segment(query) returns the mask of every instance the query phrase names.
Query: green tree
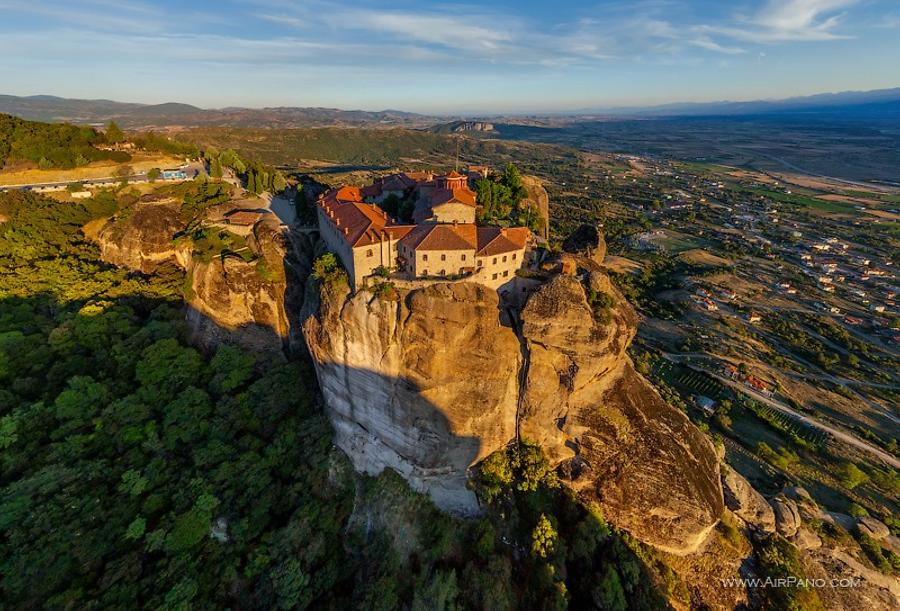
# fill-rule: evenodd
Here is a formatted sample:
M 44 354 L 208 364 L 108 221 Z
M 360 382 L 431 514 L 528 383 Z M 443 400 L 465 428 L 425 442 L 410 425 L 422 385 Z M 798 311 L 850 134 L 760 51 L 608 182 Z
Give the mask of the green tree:
M 151 168 L 147 173 L 147 177 L 150 182 L 153 183 L 161 177 L 162 173 L 160 168 Z
M 115 144 L 123 142 L 125 139 L 125 135 L 119 127 L 114 121 L 110 121 L 107 127 L 105 134 L 106 141 L 111 144 Z
M 213 158 L 210 163 L 210 176 L 213 178 L 222 178 L 223 174 L 223 171 L 221 163 L 218 158 Z
M 532 541 L 531 548 L 532 554 L 537 557 L 545 559 L 552 555 L 556 546 L 558 535 L 556 530 L 548 517 L 543 512 L 540 516 L 531 536 Z
M 869 480 L 869 476 L 852 462 L 846 462 L 839 468 L 838 473 L 841 483 L 849 489 L 852 490 Z

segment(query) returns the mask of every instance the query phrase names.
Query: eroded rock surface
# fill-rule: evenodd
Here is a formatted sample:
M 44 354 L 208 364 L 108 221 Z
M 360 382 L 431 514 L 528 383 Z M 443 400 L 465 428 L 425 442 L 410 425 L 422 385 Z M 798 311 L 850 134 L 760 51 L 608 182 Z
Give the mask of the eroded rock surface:
M 538 441 L 554 462 L 571 461 L 574 476 L 568 483 L 591 501 L 598 502 L 610 520 L 647 543 L 678 554 L 695 550 L 716 523 L 723 509 L 717 457 L 711 443 L 677 410 L 667 405 L 650 385 L 636 373 L 624 352 L 635 332 L 636 316 L 621 296 L 606 317 L 596 318 L 578 279 L 560 275 L 531 296 L 521 315 L 521 330 L 502 324 L 496 293 L 476 284 L 438 284 L 411 291 L 400 291 L 396 301 L 362 291 L 351 297 L 347 286 L 326 285 L 320 293 L 320 304 L 309 298 L 303 331 L 315 362 L 328 413 L 336 430 L 336 443 L 350 455 L 357 469 L 371 474 L 393 467 L 418 489 L 428 492 L 440 507 L 463 514 L 477 511 L 475 499 L 465 485 L 467 468 L 515 439 L 518 410 L 521 436 Z
M 173 237 L 185 227 L 179 212 L 180 206 L 173 202 L 138 202 L 114 218 L 102 229 L 97 238 L 103 260 L 113 264 L 146 273 L 151 273 L 162 263 L 176 261 L 177 249 Z
M 775 532 L 775 517 L 773 509 L 762 495 L 751 486 L 747 480 L 728 465 L 723 464 L 721 468 L 725 505 L 747 524 L 765 533 Z
M 194 254 L 190 238 L 175 239 L 187 226 L 180 214 L 180 203 L 169 201 L 150 201 L 136 203 L 108 222 L 97 237 L 103 259 L 113 264 L 149 274 L 163 263 L 172 262 L 186 270 L 187 320 L 193 341 L 202 347 L 210 348 L 223 343 L 234 343 L 253 350 L 280 350 L 288 340 L 291 326 L 289 311 L 292 302 L 291 287 L 302 284 L 310 266 L 309 257 L 303 252 L 294 253 L 286 241 L 277 220 L 268 217 L 257 222 L 247 237 L 249 260 L 236 253 L 217 254 L 200 257 Z M 306 250 L 312 251 L 312 244 L 305 244 Z M 297 256 L 288 257 L 289 250 Z
M 423 289 L 402 293 L 398 300 L 388 300 L 362 290 L 350 298 L 347 285 L 330 285 L 323 290 L 317 315 L 305 319 L 304 334 L 314 360 L 328 413 L 335 428 L 335 441 L 351 458 L 359 471 L 375 474 L 389 467 L 399 472 L 418 490 L 428 492 L 440 507 L 468 515 L 478 511 L 476 499 L 466 485 L 467 468 L 514 438 L 520 347 L 513 332 L 500 324 L 497 293 L 486 286 L 467 284 L 436 284 Z

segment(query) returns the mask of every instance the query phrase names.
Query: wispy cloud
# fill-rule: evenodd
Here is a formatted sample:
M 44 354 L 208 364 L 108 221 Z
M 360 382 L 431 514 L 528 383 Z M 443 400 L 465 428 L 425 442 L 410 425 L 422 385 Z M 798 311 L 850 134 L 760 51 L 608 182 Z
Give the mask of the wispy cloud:
M 845 39 L 851 36 L 839 32 L 838 27 L 847 13 L 843 12 L 859 2 L 859 0 L 769 0 L 763 8 L 750 16 L 737 15 L 735 24 L 703 25 L 699 29 L 706 32 L 722 35 L 733 39 L 747 42 L 767 44 L 789 42 L 803 42 Z

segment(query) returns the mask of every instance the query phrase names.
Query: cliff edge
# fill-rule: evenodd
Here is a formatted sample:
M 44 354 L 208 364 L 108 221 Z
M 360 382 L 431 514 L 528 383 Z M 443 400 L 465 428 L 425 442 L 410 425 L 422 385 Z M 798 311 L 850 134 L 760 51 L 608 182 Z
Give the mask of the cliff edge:
M 634 369 L 624 352 L 634 335 L 636 316 L 622 296 L 614 294 L 614 305 L 599 310 L 589 303 L 590 294 L 574 276 L 558 276 L 531 295 L 518 320 L 516 314 L 502 311 L 495 292 L 474 283 L 438 283 L 419 289 L 384 293 L 361 291 L 352 296 L 345 283 L 309 284 L 302 330 L 315 363 L 328 414 L 336 431 L 336 444 L 350 456 L 358 470 L 373 474 L 392 467 L 444 509 L 460 514 L 478 513 L 477 500 L 467 486 L 468 470 L 486 456 L 515 440 L 517 434 L 539 442 L 555 463 L 566 463 L 572 476 L 566 482 L 581 495 L 599 503 L 611 521 L 650 545 L 678 554 L 694 552 L 718 520 L 723 504 L 717 457 L 711 443 L 680 412 L 669 406 Z M 592 284 L 614 291 L 604 273 L 594 270 Z

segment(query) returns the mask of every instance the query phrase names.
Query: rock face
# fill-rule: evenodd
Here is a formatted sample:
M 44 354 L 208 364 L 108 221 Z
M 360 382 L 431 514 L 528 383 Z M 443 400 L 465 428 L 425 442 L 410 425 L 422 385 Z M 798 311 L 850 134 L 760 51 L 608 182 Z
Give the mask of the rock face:
M 522 180 L 526 190 L 526 196 L 523 202 L 535 208 L 539 213 L 542 220 L 542 225 L 540 235 L 546 239 L 549 235 L 549 196 L 540 179 L 534 176 L 527 175 L 523 175 Z
M 350 298 L 346 285 L 324 287 L 318 312 L 304 321 L 304 333 L 316 367 L 327 410 L 334 426 L 336 444 L 350 456 L 358 470 L 374 474 L 389 466 L 400 473 L 418 490 L 428 492 L 440 507 L 465 515 L 478 512 L 477 501 L 466 485 L 467 468 L 514 438 L 520 349 L 514 333 L 500 325 L 497 293 L 484 286 L 468 284 L 440 284 L 402 294 L 400 300 L 387 300 L 362 291 Z M 313 312 L 315 298 L 311 298 L 309 312 Z
M 797 534 L 802 522 L 799 510 L 796 502 L 780 495 L 773 498 L 771 503 L 774 511 L 777 531 L 786 538 L 790 538 Z
M 567 252 L 580 254 L 590 259 L 599 265 L 603 264 L 607 250 L 607 246 L 603 234 L 599 228 L 595 225 L 584 224 L 578 227 L 563 243 L 563 249 Z
M 173 238 L 185 226 L 179 215 L 179 205 L 169 202 L 137 202 L 124 213 L 113 219 L 101 230 L 98 239 L 102 259 L 112 264 L 148 273 L 152 272 L 162 263 L 176 260 L 177 250 Z
M 725 505 L 747 524 L 765 533 L 771 533 L 776 531 L 774 511 L 764 497 L 751 486 L 747 480 L 728 465 L 723 464 L 721 468 Z
M 890 530 L 884 523 L 874 518 L 866 516 L 861 518 L 860 517 L 856 526 L 857 530 L 862 534 L 866 535 L 876 540 L 880 540 L 885 539 L 890 536 Z
M 174 262 L 187 272 L 188 302 L 186 317 L 192 338 L 196 344 L 209 349 L 223 343 L 234 343 L 253 350 L 280 350 L 288 339 L 290 331 L 288 308 L 291 303 L 287 266 L 302 259 L 287 257 L 288 247 L 276 219 L 265 219 L 257 222 L 247 240 L 250 253 L 256 258 L 249 262 L 235 254 L 200 258 L 194 255 L 190 241 L 176 242 L 175 236 L 185 228 L 177 202 L 137 202 L 106 225 L 97 238 L 103 260 L 149 274 L 162 263 Z M 308 256 L 294 276 L 300 285 L 308 272 Z
M 495 292 L 476 284 L 437 284 L 407 292 L 392 301 L 362 291 L 350 297 L 347 286 L 325 285 L 316 299 L 308 297 L 303 332 L 315 362 L 328 413 L 336 430 L 336 443 L 350 455 L 357 469 L 371 474 L 392 467 L 416 488 L 428 492 L 440 507 L 459 513 L 477 513 L 476 499 L 466 487 L 467 468 L 515 439 L 517 419 L 521 436 L 539 441 L 554 462 L 569 461 L 574 476 L 568 483 L 586 497 L 599 503 L 608 519 L 647 543 L 678 554 L 693 551 L 715 524 L 724 507 L 714 446 L 678 411 L 668 406 L 648 383 L 635 372 L 624 351 L 634 334 L 635 314 L 620 295 L 606 323 L 596 321 L 579 280 L 560 275 L 531 296 L 521 315 L 521 325 L 503 325 Z
M 223 343 L 233 343 L 252 350 L 279 350 L 288 342 L 290 333 L 285 265 L 287 260 L 287 246 L 275 220 L 268 219 L 257 222 L 248 240 L 249 249 L 257 258 L 249 262 L 236 255 L 216 256 L 207 261 L 191 258 L 186 266 L 192 294 L 187 319 L 194 343 L 209 349 Z

